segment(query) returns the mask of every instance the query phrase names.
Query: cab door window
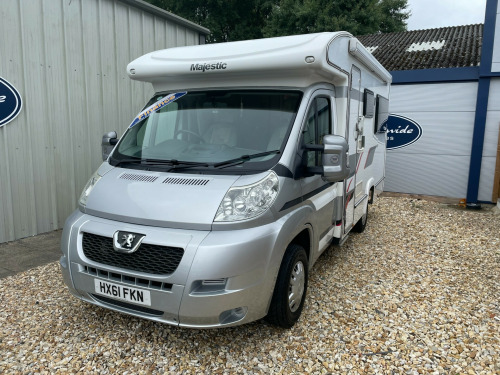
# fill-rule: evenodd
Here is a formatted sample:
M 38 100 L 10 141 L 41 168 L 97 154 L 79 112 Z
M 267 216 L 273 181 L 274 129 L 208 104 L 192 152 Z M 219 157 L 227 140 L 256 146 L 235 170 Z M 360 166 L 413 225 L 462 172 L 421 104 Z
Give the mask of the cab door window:
M 331 109 L 329 99 L 322 97 L 314 98 L 306 118 L 306 122 L 303 134 L 303 141 L 305 145 L 319 145 L 323 144 L 323 137 L 326 135 L 331 134 Z M 320 152 L 314 151 L 306 150 L 307 155 L 306 158 L 308 167 L 319 166 L 321 165 L 321 157 Z

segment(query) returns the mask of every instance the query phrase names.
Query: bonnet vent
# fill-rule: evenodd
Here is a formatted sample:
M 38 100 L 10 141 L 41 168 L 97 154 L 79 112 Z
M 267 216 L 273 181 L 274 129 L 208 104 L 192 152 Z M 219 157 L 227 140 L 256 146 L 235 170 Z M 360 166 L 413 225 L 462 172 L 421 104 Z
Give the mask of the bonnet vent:
M 153 175 L 140 174 L 128 173 L 124 173 L 118 178 L 128 180 L 146 182 L 152 182 L 156 181 L 158 177 Z
M 171 178 L 167 178 L 162 182 L 165 184 L 181 185 L 202 186 L 207 185 L 210 181 L 210 179 L 189 178 L 169 177 Z

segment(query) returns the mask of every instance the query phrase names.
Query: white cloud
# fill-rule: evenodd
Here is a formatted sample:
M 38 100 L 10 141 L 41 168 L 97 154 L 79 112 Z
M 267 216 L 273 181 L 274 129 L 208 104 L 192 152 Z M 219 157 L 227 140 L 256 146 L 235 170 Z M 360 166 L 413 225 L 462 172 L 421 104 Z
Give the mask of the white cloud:
M 409 5 L 408 8 L 412 14 L 408 20 L 408 30 L 414 30 L 436 28 L 450 26 L 456 26 L 481 23 L 484 23 L 486 0 L 408 0 Z

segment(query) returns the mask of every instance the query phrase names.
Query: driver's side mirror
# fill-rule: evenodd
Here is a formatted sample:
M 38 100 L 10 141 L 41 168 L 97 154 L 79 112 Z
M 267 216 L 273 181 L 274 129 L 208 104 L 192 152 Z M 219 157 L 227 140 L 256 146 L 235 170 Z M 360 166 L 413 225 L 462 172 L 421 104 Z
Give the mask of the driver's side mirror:
M 106 161 L 111 153 L 114 147 L 118 142 L 117 133 L 114 131 L 106 133 L 105 133 L 102 138 L 102 144 L 101 142 L 102 151 L 102 155 L 103 161 Z
M 348 166 L 348 144 L 345 138 L 337 135 L 325 135 L 323 139 L 324 149 L 322 158 L 323 172 L 323 176 L 327 181 L 332 182 L 342 181 L 348 177 L 350 173 L 350 169 Z
M 306 145 L 306 149 L 322 152 L 322 166 L 308 167 L 307 169 L 309 173 L 318 174 L 322 176 L 326 180 L 330 182 L 337 182 L 346 179 L 350 173 L 350 169 L 347 164 L 348 160 L 348 144 L 345 138 L 337 135 L 325 135 L 323 138 L 323 145 Z

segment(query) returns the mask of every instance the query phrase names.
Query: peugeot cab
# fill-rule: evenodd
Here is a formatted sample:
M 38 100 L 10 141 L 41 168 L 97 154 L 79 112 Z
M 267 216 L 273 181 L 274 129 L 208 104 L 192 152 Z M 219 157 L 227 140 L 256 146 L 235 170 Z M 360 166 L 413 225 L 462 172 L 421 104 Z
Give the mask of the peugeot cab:
M 300 317 L 306 296 L 309 273 L 322 252 L 332 243 L 341 244 L 352 231 L 364 231 L 368 217 L 368 207 L 383 189 L 387 119 L 391 76 L 353 36 L 346 32 L 334 32 L 165 49 L 147 54 L 131 62 L 127 68 L 129 78 L 152 83 L 155 94 L 118 140 L 116 132 L 105 133 L 102 144 L 104 161 L 86 185 L 79 200 L 79 207 L 67 220 L 63 229 L 61 267 L 64 280 L 71 293 L 81 300 L 123 313 L 183 327 L 202 328 L 234 326 L 266 317 L 274 325 L 290 328 Z

